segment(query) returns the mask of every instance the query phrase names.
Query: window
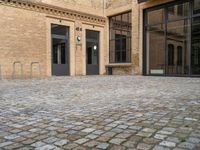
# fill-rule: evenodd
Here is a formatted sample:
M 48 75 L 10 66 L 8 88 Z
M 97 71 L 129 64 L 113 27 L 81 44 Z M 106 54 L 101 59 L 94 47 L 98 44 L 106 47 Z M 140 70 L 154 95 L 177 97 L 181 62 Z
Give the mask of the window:
M 200 12 L 200 0 L 194 0 L 193 7 L 194 8 L 193 13 L 195 14 L 199 14 Z
M 183 5 L 178 5 L 177 12 L 178 15 L 181 16 L 183 15 Z
M 109 36 L 110 44 L 110 63 L 124 63 L 131 62 L 131 32 L 132 28 L 131 19 L 131 12 L 127 12 L 127 13 L 120 14 L 116 16 L 110 17 L 109 22 L 110 20 L 110 38 Z
M 167 16 L 168 14 L 168 20 L 170 21 L 175 20 L 184 19 L 184 18 L 189 16 L 189 5 L 190 7 L 189 2 L 185 2 L 187 3 L 178 4 L 173 6 L 171 6 L 167 8 L 168 12 Z M 177 12 L 173 14 L 171 13 L 170 12 L 171 9 L 173 9 L 177 11 Z
M 168 47 L 168 64 L 169 66 L 173 66 L 174 64 L 174 46 L 171 44 L 169 44 Z
M 177 49 L 177 64 L 178 66 L 182 66 L 182 48 L 183 50 L 182 46 L 178 46 Z
M 144 36 L 145 40 L 143 45 L 144 47 L 143 65 L 144 63 L 143 73 L 146 75 L 153 75 L 157 74 L 162 75 L 191 75 L 200 73 L 199 61 L 200 45 L 200 34 L 199 15 L 194 15 L 191 13 L 193 8 L 192 5 L 195 0 L 184 0 L 182 1 L 174 1 L 169 3 L 154 7 L 149 8 L 145 10 L 144 21 Z M 198 18 L 192 22 L 193 18 Z M 190 34 L 192 29 L 192 35 Z M 199 1 L 200 5 L 200 0 L 195 1 Z

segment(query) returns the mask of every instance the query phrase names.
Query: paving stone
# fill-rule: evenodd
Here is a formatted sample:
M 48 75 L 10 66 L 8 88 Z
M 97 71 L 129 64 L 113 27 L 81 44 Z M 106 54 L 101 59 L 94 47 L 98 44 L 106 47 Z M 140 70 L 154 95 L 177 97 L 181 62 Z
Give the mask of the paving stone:
M 83 138 L 82 139 L 76 140 L 75 143 L 80 144 L 82 144 L 88 141 L 89 141 L 89 139 Z
M 125 133 L 121 133 L 117 135 L 116 136 L 116 137 L 121 138 L 127 138 L 131 136 L 131 134 Z
M 196 144 L 200 143 L 200 138 L 196 138 L 190 137 L 187 141 L 190 143 L 195 143 Z
M 0 148 L 5 147 L 5 146 L 13 144 L 13 142 L 9 141 L 1 143 L 0 144 Z
M 93 134 L 100 135 L 104 133 L 105 132 L 101 130 L 97 130 L 93 132 Z
M 135 130 L 139 130 L 143 128 L 140 126 L 129 126 L 129 128 Z
M 154 138 L 158 139 L 163 140 L 167 137 L 167 135 L 157 134 L 155 134 Z
M 111 150 L 126 150 L 126 147 L 118 145 L 112 145 L 110 149 Z
M 78 147 L 78 144 L 74 143 L 69 143 L 71 144 L 68 144 L 62 147 L 65 149 L 70 150 L 76 147 Z
M 142 150 L 150 150 L 152 147 L 152 145 L 147 144 L 143 143 L 139 143 L 137 147 L 137 149 Z
M 60 146 L 60 147 L 65 145 L 70 141 L 66 140 L 63 139 L 63 140 L 58 141 L 54 143 L 56 146 Z
M 176 143 L 168 141 L 162 141 L 160 144 L 160 145 L 168 147 L 176 147 Z
M 149 137 L 153 134 L 152 133 L 146 132 L 142 132 L 142 131 L 136 134 L 137 135 L 143 137 Z
M 35 142 L 37 140 L 32 139 L 28 139 L 28 137 L 26 140 L 22 141 L 23 144 L 28 145 L 29 145 Z
M 135 148 L 137 144 L 135 143 L 137 142 L 131 141 L 125 141 L 127 142 L 123 143 L 123 146 L 130 148 Z
M 170 131 L 169 131 L 161 130 L 157 132 L 157 134 L 170 135 L 174 133 Z
M 86 136 L 86 138 L 91 139 L 95 139 L 100 136 L 94 134 L 90 134 Z
M 119 145 L 123 142 L 127 140 L 124 139 L 118 138 L 114 138 L 112 139 L 108 142 L 114 144 Z
M 97 145 L 97 148 L 101 149 L 105 149 L 104 150 L 108 148 L 109 146 L 109 144 L 107 143 L 101 143 Z
M 4 149 L 9 149 L 11 150 L 21 148 L 24 146 L 20 143 L 14 143 L 10 145 L 4 147 Z
M 36 150 L 51 150 L 56 148 L 56 146 L 52 145 L 46 145 L 36 148 Z
M 45 145 L 46 145 L 46 143 L 39 141 L 30 145 L 33 147 L 37 147 L 35 148 L 41 147 Z
M 125 125 L 120 125 L 118 126 L 117 127 L 117 128 L 126 129 L 129 127 Z
M 180 144 L 179 143 L 178 147 L 187 149 L 191 149 L 191 150 L 195 148 L 195 145 L 192 143 L 186 142 L 184 142 Z
M 58 138 L 54 137 L 50 137 L 48 138 L 43 140 L 44 142 L 50 144 L 55 142 L 59 140 Z
M 154 145 L 158 144 L 160 141 L 159 139 L 151 138 L 143 138 L 143 142 L 147 144 Z
M 105 136 L 101 136 L 96 140 L 103 142 L 108 142 L 112 137 Z
M 83 132 L 90 133 L 94 131 L 96 129 L 91 128 L 87 128 L 81 131 Z
M 98 141 L 93 140 L 88 142 L 87 142 L 83 145 L 91 148 L 97 147 L 96 146 L 100 143 Z
M 156 130 L 155 129 L 145 128 L 141 130 L 144 132 L 154 133 Z
M 154 150 L 170 150 L 170 148 L 165 147 L 156 145 L 153 149 Z
M 102 135 L 102 136 L 111 137 L 115 136 L 117 134 L 114 132 L 107 132 Z
M 4 138 L 8 140 L 12 140 L 20 137 L 20 136 L 16 134 L 12 134 L 12 135 L 5 136 Z

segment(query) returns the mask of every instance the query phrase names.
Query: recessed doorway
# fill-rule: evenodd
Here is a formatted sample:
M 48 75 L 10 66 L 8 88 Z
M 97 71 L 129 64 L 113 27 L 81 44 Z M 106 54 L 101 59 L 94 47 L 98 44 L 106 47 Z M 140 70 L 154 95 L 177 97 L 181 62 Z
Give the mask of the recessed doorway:
M 55 76 L 65 76 L 69 75 L 69 28 L 65 26 L 53 24 L 51 26 L 52 47 L 52 75 Z
M 86 75 L 98 75 L 99 73 L 99 33 L 98 31 L 86 30 Z

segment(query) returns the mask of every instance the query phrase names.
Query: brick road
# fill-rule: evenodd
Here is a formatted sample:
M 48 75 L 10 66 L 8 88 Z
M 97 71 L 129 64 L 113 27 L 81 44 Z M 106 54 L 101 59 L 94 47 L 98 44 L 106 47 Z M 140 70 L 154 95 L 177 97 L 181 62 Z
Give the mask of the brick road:
M 200 78 L 183 78 L 161 77 L 123 76 L 86 76 L 84 77 L 57 77 L 41 79 L 6 81 L 0 81 L 0 149 L 14 149 L 27 150 L 32 149 L 43 150 L 56 149 L 54 150 L 65 149 L 83 150 L 88 149 L 99 149 L 122 150 L 126 149 L 135 150 L 147 150 L 151 149 L 156 150 L 184 150 L 189 149 L 200 150 Z

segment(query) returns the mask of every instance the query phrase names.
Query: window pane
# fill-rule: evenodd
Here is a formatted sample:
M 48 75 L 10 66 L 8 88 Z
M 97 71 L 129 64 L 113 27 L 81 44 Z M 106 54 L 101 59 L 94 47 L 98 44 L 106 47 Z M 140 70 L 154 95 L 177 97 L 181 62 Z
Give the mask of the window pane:
M 150 25 L 162 23 L 164 22 L 164 9 L 158 9 L 160 10 L 156 10 L 149 12 L 148 13 L 148 25 Z
M 168 23 L 167 26 L 167 44 L 169 45 L 173 45 L 173 48 L 168 46 L 168 51 L 167 60 L 168 60 L 166 68 L 166 73 L 169 74 L 188 74 L 189 72 L 189 53 L 190 49 L 189 38 L 189 30 L 190 32 L 189 20 L 180 20 L 182 21 L 177 21 Z M 173 51 L 172 53 L 172 49 L 174 49 Z M 179 49 L 181 48 L 182 50 Z M 181 63 L 179 62 L 182 61 Z M 183 52 L 180 52 L 181 51 Z
M 198 18 L 194 18 L 192 22 L 193 23 L 192 30 L 192 44 L 191 61 L 192 69 L 191 67 L 192 73 L 193 74 L 200 74 L 200 17 L 196 17 Z
M 174 64 L 174 45 L 173 44 L 169 44 L 168 47 L 168 66 L 173 66 Z
M 200 0 L 194 0 L 194 4 L 193 9 L 194 7 L 193 13 L 195 14 L 199 14 L 200 12 Z
M 168 20 L 174 20 L 181 19 L 185 17 L 188 17 L 189 15 L 189 2 L 185 3 L 182 4 L 176 5 L 169 7 L 168 7 L 167 11 L 168 9 Z M 172 11 L 173 9 L 173 13 Z
M 178 66 L 182 66 L 183 53 L 181 52 L 183 51 L 182 48 L 183 50 L 182 46 L 178 46 L 177 49 L 177 64 Z
M 165 39 L 164 24 L 159 24 L 161 25 L 152 26 L 147 29 L 147 74 L 164 74 L 165 60 Z
M 110 17 L 110 56 L 110 63 L 114 63 L 129 62 L 131 61 L 130 57 L 131 53 L 131 32 L 132 28 L 131 19 L 131 12 L 126 12 L 128 13 L 121 14 L 116 16 Z

